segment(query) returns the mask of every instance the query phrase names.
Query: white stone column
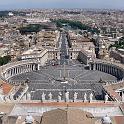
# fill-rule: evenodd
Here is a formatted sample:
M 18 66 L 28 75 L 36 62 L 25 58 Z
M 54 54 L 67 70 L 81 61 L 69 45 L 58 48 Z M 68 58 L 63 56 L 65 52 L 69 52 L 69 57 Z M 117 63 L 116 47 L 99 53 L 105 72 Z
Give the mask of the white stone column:
M 23 70 L 21 66 L 20 71 L 22 74 L 23 72 Z
M 31 64 L 29 64 L 29 73 L 31 70 Z
M 15 68 L 13 68 L 13 75 L 15 75 Z
M 32 64 L 30 64 L 30 71 L 32 71 Z
M 7 72 L 6 70 L 4 77 L 5 76 L 6 79 L 7 77 Z
M 93 70 L 96 70 L 96 63 L 94 63 L 93 66 Z
M 9 70 L 7 70 L 6 73 L 6 78 L 8 78 L 9 74 Z
M 91 64 L 89 64 L 89 70 L 91 70 Z
M 33 71 L 33 63 L 31 66 L 31 70 Z
M 40 65 L 38 63 L 38 70 L 40 70 Z
M 10 77 L 12 74 L 12 69 L 10 69 Z
M 27 65 L 24 66 L 24 71 L 25 73 L 28 72 L 27 67 Z
M 33 71 L 37 70 L 36 69 L 34 63 L 33 66 Z
M 18 69 L 18 73 L 20 74 L 20 66 Z
M 27 72 L 29 72 L 29 65 L 27 65 Z
M 21 73 L 21 66 L 19 69 L 19 73 Z
M 11 75 L 11 70 L 8 70 L 8 77 L 12 76 Z
M 11 72 L 11 76 L 13 76 L 13 73 L 14 71 L 12 67 Z
M 101 66 L 101 72 L 103 68 L 103 67 L 102 63 Z

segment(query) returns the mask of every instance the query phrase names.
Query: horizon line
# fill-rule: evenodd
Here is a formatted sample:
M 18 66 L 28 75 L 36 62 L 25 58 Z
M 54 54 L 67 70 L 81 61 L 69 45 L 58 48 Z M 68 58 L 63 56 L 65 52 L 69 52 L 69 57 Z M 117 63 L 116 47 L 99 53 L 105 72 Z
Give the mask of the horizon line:
M 31 7 L 27 8 L 29 7 L 25 8 L 22 8 L 21 7 L 17 8 L 7 8 L 3 9 L 5 8 L 1 9 L 0 10 L 1 11 L 9 11 L 22 10 L 31 10 L 29 9 L 34 10 L 32 9 L 37 10 L 42 10 L 49 9 L 47 10 L 51 9 L 55 10 L 54 9 L 58 10 L 57 9 L 59 10 L 60 8 L 60 10 L 65 9 L 71 9 L 69 10 L 73 9 L 72 10 L 76 9 L 80 9 L 84 10 L 82 9 L 87 10 L 109 10 L 113 11 L 111 10 L 120 11 L 124 11 L 124 9 L 118 8 L 96 8 L 98 7 L 94 8 L 85 8 L 81 7 L 83 8 L 79 7 L 79 8 L 76 7 L 74 8 L 75 7 L 71 8 L 67 7 L 69 8 L 64 7 L 66 8 L 61 7 L 63 8 L 57 7 L 59 8 L 55 7 L 50 7 L 46 8 L 48 7 L 42 8 L 44 7 L 39 8 L 38 6 L 38 8 L 36 7 L 32 8 L 34 7 L 29 8 Z

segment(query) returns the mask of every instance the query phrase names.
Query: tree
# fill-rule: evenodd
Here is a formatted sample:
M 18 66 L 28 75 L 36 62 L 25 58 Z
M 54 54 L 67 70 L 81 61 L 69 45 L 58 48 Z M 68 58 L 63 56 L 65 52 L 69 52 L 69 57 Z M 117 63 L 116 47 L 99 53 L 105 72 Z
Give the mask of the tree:
M 7 55 L 8 56 L 0 57 L 0 66 L 1 66 L 8 63 L 10 60 L 11 62 L 11 56 Z
M 97 34 L 100 33 L 98 29 L 97 28 L 93 28 L 85 24 L 83 24 L 79 21 L 67 20 L 63 19 L 59 19 L 57 20 L 50 20 L 53 21 L 55 24 L 56 22 L 57 27 L 62 28 L 63 26 L 63 24 L 65 24 L 69 26 L 74 29 L 87 30 L 89 32 L 94 33 L 92 34 L 97 33 Z

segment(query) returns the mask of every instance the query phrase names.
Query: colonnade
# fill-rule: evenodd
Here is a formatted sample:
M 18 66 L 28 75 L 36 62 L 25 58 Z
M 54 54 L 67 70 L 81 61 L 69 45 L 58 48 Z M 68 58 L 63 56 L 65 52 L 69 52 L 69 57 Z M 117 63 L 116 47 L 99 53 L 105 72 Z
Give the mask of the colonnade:
M 118 78 L 119 79 L 123 79 L 124 75 L 124 71 L 123 68 L 118 67 L 112 64 L 102 63 L 90 63 L 90 67 L 89 65 L 91 71 L 92 70 L 96 70 L 104 72 L 112 75 Z
M 39 70 L 39 65 L 35 63 L 28 63 L 26 64 L 27 63 L 20 65 L 16 65 L 10 68 L 7 68 L 5 72 L 3 73 L 3 77 L 6 79 L 8 79 L 13 76 L 16 75 L 23 73 L 24 73 L 32 71 Z

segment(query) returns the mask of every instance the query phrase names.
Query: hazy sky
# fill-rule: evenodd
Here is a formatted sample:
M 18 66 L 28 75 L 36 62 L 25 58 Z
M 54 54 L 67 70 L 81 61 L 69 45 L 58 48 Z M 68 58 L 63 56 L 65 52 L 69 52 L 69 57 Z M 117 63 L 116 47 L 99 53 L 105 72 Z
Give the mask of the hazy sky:
M 0 0 L 0 9 L 7 9 L 24 8 L 105 8 L 120 9 L 124 9 L 124 0 Z

